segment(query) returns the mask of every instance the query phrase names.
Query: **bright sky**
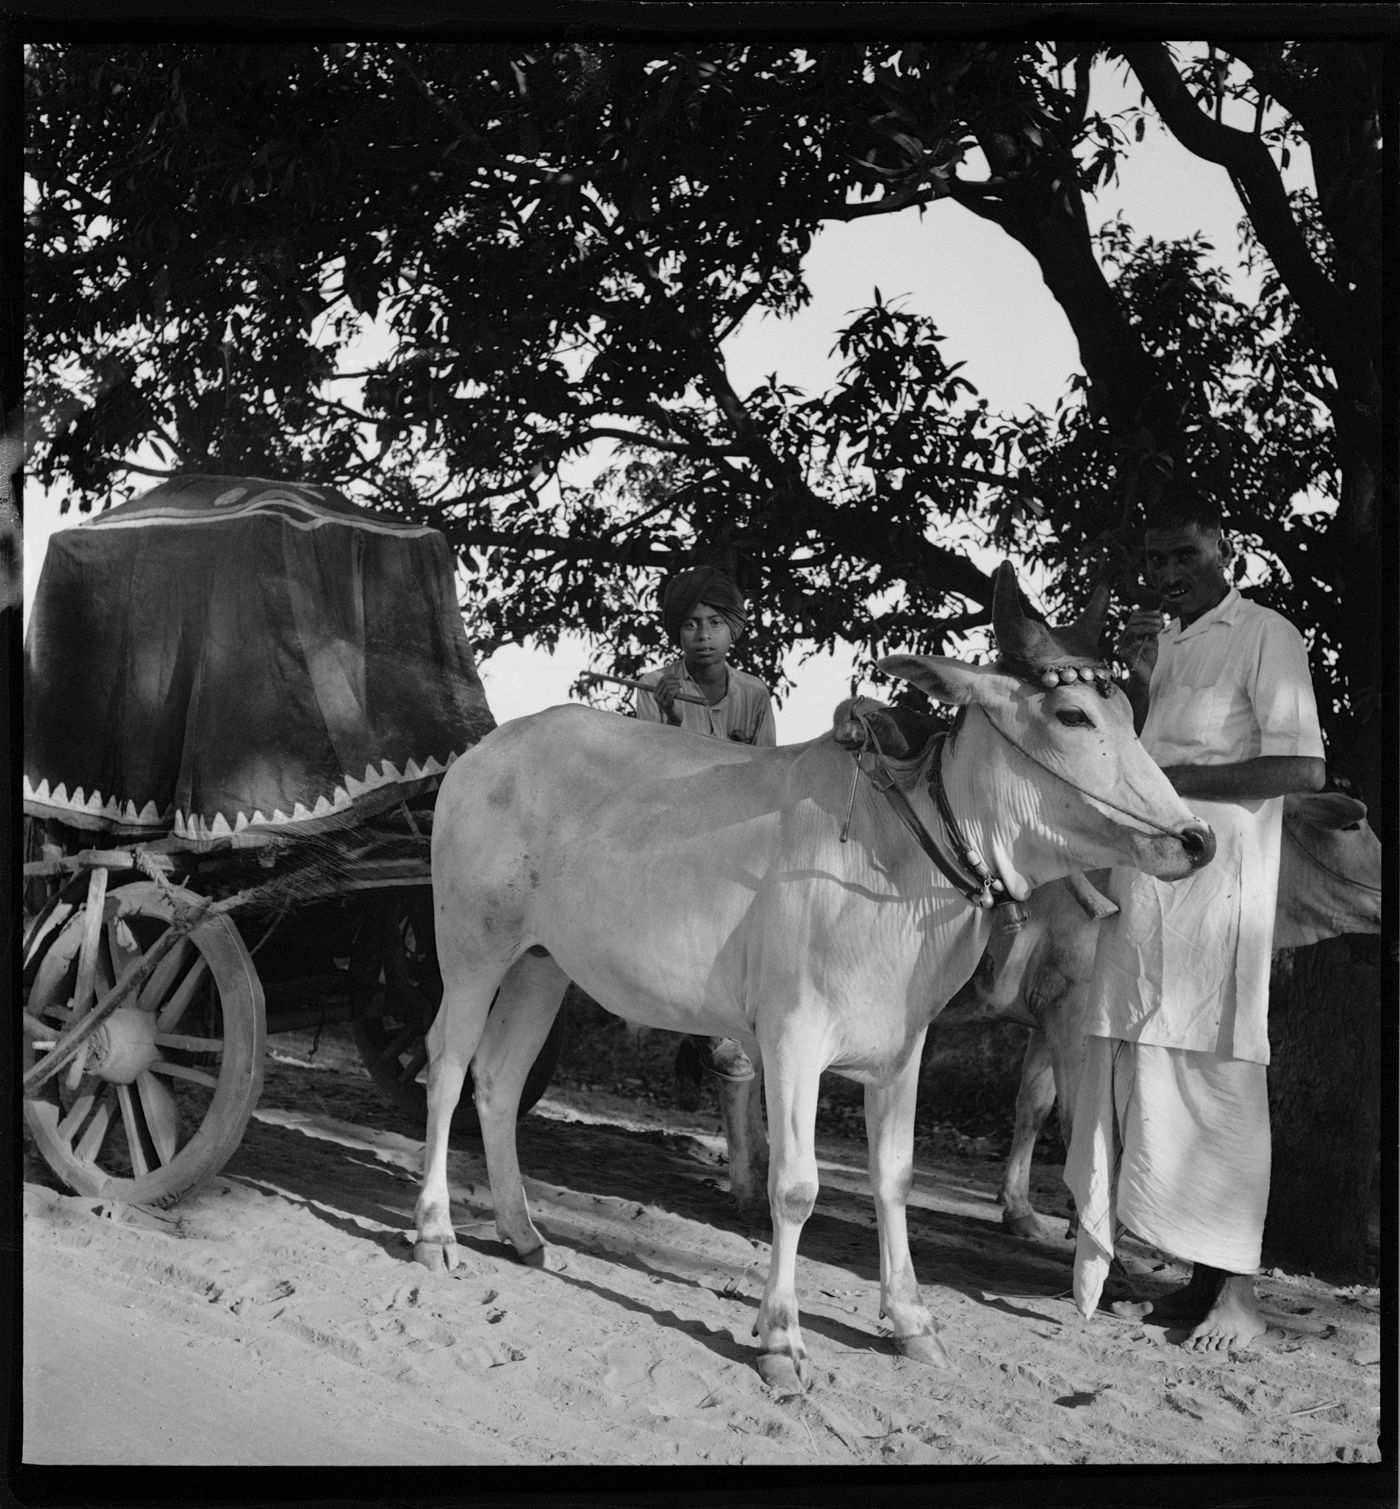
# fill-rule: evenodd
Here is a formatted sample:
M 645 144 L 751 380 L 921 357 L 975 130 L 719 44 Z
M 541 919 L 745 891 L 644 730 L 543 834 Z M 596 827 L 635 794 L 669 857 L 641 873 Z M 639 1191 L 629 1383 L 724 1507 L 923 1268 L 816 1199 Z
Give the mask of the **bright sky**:
M 966 362 L 965 373 L 994 411 L 1009 416 L 1031 407 L 1050 410 L 1079 366 L 1076 347 L 1065 318 L 1042 282 L 1035 261 L 1003 233 L 947 201 L 920 215 L 913 211 L 829 228 L 815 242 L 806 272 L 813 299 L 794 319 L 758 318 L 740 331 L 729 348 L 732 381 L 742 394 L 776 370 L 780 379 L 812 393 L 833 381 L 838 367 L 830 349 L 847 313 L 869 303 L 875 286 L 886 300 L 931 317 L 944 335 L 947 360 Z M 1121 211 L 1135 231 L 1168 240 L 1203 230 L 1228 259 L 1241 211 L 1225 171 L 1187 156 L 1164 131 L 1149 129 L 1146 138 L 1124 156 L 1122 182 L 1103 191 L 1091 209 L 1091 223 L 1102 224 Z M 488 701 L 499 722 L 570 699 L 569 686 L 588 663 L 587 645 L 577 637 L 565 637 L 555 654 L 507 646 L 480 665 Z M 851 658 L 839 654 L 788 663 L 796 688 L 777 709 L 778 741 L 788 743 L 814 737 L 829 727 L 833 708 L 850 690 Z M 24 559 L 27 585 L 36 580 L 48 537 L 58 525 L 57 503 L 30 490 L 25 495 Z M 1127 99 L 1112 83 L 1104 91 L 1104 106 Z

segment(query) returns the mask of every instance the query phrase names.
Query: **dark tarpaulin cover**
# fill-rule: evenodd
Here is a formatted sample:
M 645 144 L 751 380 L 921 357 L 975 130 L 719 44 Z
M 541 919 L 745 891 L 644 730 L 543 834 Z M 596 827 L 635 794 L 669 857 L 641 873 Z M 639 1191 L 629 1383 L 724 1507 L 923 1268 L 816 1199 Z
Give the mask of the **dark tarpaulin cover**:
M 52 537 L 34 597 L 25 649 L 24 811 L 117 838 L 175 836 L 199 846 L 250 828 L 313 831 L 352 823 L 436 787 L 449 763 L 494 727 L 456 603 L 450 550 L 439 532 L 357 507 L 334 489 L 240 477 L 180 477 Z

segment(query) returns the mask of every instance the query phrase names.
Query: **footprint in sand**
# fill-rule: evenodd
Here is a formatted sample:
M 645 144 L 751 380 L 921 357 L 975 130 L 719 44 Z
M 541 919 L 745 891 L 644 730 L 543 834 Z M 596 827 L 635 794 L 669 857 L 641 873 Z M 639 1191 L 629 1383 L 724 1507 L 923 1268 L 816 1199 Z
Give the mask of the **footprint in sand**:
M 649 1384 L 651 1374 L 657 1360 L 649 1347 L 635 1343 L 622 1343 L 608 1348 L 604 1355 L 605 1368 L 602 1381 L 605 1389 L 612 1393 L 632 1393 Z
M 255 1275 L 242 1283 L 234 1292 L 235 1297 L 228 1306 L 232 1313 L 240 1316 L 258 1306 L 267 1306 L 289 1297 L 296 1293 L 295 1287 L 290 1281 L 274 1279 L 266 1275 Z M 218 1291 L 218 1298 L 227 1298 L 227 1291 Z
M 1165 1406 L 1190 1419 L 1201 1422 L 1214 1432 L 1236 1436 L 1249 1435 L 1254 1428 L 1254 1414 L 1246 1401 L 1222 1388 L 1197 1388 L 1168 1384 L 1164 1397 Z

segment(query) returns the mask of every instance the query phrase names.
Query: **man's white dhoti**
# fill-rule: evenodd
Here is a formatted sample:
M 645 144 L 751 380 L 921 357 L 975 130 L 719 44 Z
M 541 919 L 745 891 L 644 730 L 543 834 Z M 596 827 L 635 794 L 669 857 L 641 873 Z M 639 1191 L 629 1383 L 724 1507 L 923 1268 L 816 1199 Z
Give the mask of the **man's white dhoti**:
M 1119 1231 L 1126 1230 L 1177 1257 L 1239 1275 L 1257 1272 L 1268 1198 L 1271 1151 L 1265 1066 L 1255 1062 L 1102 1037 L 1090 1037 L 1075 1105 L 1074 1132 L 1064 1177 L 1075 1199 L 1078 1223 L 1074 1286 L 1076 1306 L 1085 1317 L 1097 1308 Z

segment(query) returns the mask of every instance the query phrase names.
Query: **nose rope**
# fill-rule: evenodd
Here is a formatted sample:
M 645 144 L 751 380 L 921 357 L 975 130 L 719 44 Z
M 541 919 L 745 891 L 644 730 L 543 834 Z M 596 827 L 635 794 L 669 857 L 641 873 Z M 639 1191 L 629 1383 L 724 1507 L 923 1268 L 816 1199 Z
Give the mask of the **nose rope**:
M 1178 831 L 1143 815 L 1132 811 L 1104 797 L 1088 791 L 1048 765 L 1027 750 L 1001 728 L 984 708 L 983 712 L 994 731 L 1028 760 L 1074 791 L 1087 798 L 1167 836 L 1179 837 Z

